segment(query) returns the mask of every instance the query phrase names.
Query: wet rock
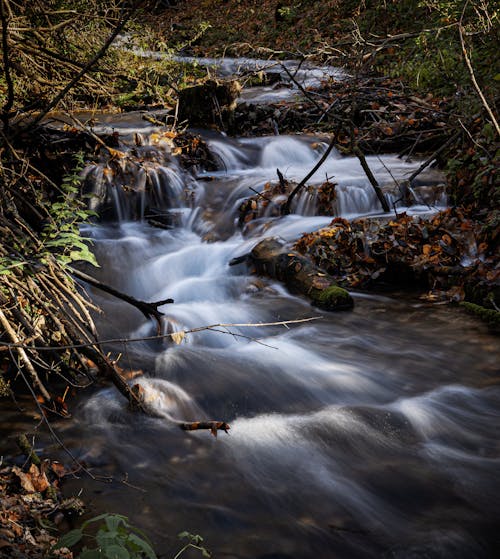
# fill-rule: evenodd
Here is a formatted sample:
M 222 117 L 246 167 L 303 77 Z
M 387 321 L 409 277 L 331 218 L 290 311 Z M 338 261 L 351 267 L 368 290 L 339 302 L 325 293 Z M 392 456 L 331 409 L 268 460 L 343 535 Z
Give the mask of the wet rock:
M 318 307 L 329 311 L 349 309 L 353 308 L 354 303 L 352 298 L 348 291 L 336 285 L 332 285 L 317 294 L 313 299 L 313 303 Z

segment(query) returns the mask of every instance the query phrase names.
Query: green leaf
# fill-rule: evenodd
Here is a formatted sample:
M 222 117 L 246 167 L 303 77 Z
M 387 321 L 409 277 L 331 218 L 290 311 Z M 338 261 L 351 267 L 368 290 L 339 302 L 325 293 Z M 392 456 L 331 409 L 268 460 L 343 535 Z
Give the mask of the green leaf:
M 62 536 L 58 541 L 54 547 L 54 549 L 58 549 L 64 547 L 70 548 L 79 542 L 83 536 L 83 531 L 80 529 L 74 529 L 67 533 Z
M 111 531 L 107 531 L 105 528 L 101 528 L 97 533 L 95 537 L 97 543 L 99 547 L 103 549 L 120 541 L 121 538 L 116 530 Z
M 130 559 L 130 554 L 127 549 L 117 544 L 112 544 L 103 548 L 103 552 L 108 559 Z
M 135 534 L 131 533 L 128 538 L 128 541 L 134 544 L 146 555 L 148 559 L 158 559 L 153 549 L 150 544 Z
M 119 526 L 122 524 L 128 527 L 129 525 L 126 517 L 120 515 L 112 514 L 114 515 L 109 515 L 105 518 L 105 522 L 107 527 L 110 532 L 116 532 Z
M 83 529 L 87 526 L 92 523 L 99 522 L 97 521 L 104 520 L 108 515 L 109 517 L 109 513 L 104 513 L 102 514 L 97 516 L 90 519 L 86 521 L 82 524 L 82 529 Z

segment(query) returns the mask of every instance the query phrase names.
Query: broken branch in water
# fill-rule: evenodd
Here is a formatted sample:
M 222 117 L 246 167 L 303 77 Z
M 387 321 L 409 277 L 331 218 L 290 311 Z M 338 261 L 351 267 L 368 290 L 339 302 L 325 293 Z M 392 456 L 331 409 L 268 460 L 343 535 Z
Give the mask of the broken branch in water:
M 227 433 L 230 428 L 229 424 L 225 422 L 221 421 L 200 421 L 196 422 L 185 422 L 179 423 L 180 429 L 188 431 L 209 429 L 211 433 L 214 437 L 217 437 L 217 431 L 222 430 Z
M 158 334 L 161 334 L 162 326 L 161 318 L 165 315 L 157 309 L 160 306 L 173 303 L 173 299 L 167 299 L 150 303 L 138 300 L 131 296 L 123 293 L 74 268 L 70 268 L 72 275 L 77 278 L 128 303 L 134 306 L 147 318 L 152 318 L 156 320 L 157 324 L 157 330 Z
M 354 154 L 358 157 L 361 165 L 381 204 L 384 212 L 388 213 L 390 210 L 390 208 L 386 198 L 383 193 L 368 164 L 364 155 L 359 146 L 355 145 L 353 149 Z
M 129 390 L 131 398 L 129 396 L 129 402 L 131 405 L 132 409 L 139 409 L 148 415 L 162 419 L 166 419 L 165 415 L 156 411 L 154 406 L 150 404 L 157 399 L 156 397 L 152 398 L 147 397 L 145 390 L 140 384 L 134 384 Z M 217 437 L 217 431 L 222 430 L 227 433 L 230 428 L 229 424 L 223 421 L 210 420 L 189 422 L 179 421 L 169 417 L 168 419 L 177 425 L 183 430 L 187 431 L 202 430 L 208 429 L 214 437 Z
M 316 172 L 325 161 L 330 153 L 333 149 L 336 141 L 337 133 L 335 132 L 325 152 L 320 159 L 313 168 L 301 181 L 290 194 L 286 202 L 282 208 L 282 215 L 289 215 L 292 201 L 293 199 L 305 185 L 307 182 Z

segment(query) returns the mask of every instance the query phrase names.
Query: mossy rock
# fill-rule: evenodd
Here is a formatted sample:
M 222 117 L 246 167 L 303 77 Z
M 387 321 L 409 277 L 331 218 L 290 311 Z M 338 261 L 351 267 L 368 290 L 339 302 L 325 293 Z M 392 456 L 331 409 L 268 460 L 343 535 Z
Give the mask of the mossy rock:
M 490 309 L 470 302 L 464 301 L 459 304 L 464 308 L 470 313 L 473 314 L 488 324 L 492 328 L 500 331 L 500 312 L 494 309 Z
M 353 298 L 351 296 L 348 291 L 336 285 L 332 285 L 314 295 L 312 300 L 314 305 L 320 308 L 331 311 L 338 310 L 348 310 L 353 308 L 354 304 Z

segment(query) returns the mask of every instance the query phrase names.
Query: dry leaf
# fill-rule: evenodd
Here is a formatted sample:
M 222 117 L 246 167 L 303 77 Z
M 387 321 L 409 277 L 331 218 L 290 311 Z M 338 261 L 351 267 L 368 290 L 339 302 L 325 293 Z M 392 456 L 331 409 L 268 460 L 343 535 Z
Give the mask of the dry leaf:
M 24 473 L 19 467 L 15 466 L 13 466 L 12 470 L 14 474 L 18 476 L 20 480 L 21 485 L 28 493 L 32 493 L 36 491 L 31 480 L 31 477 L 27 474 Z
M 37 492 L 42 492 L 46 490 L 50 485 L 46 476 L 44 472 L 39 470 L 39 468 L 34 464 L 32 464 L 28 472 L 31 477 L 32 484 Z
M 171 334 L 170 335 L 172 340 L 178 345 L 184 340 L 185 336 L 185 332 L 183 331 L 178 331 L 180 332 L 175 332 Z

